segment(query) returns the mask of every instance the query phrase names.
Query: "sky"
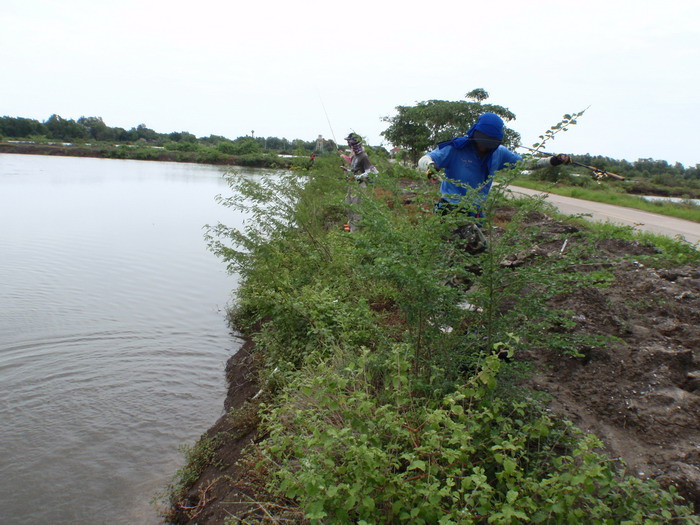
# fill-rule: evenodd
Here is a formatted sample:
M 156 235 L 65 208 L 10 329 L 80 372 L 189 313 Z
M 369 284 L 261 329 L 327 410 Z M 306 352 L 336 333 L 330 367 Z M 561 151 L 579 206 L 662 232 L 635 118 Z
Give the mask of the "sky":
M 395 115 L 395 108 L 427 100 L 462 100 L 472 89 L 483 88 L 490 94 L 488 102 L 509 108 L 518 118 L 507 125 L 521 134 L 523 145 L 530 145 L 565 114 L 587 109 L 576 125 L 547 144 L 547 151 L 599 155 L 628 160 L 652 158 L 693 167 L 700 162 L 700 131 L 695 121 L 700 113 L 700 2 L 693 0 L 484 1 L 396 2 L 357 0 L 352 2 L 204 0 L 194 1 L 167 0 L 2 0 L 0 7 L 0 116 L 23 117 L 46 121 L 53 113 L 75 121 L 82 116 L 102 117 L 108 126 L 128 129 L 143 124 L 160 133 L 187 131 L 198 136 L 220 135 L 232 138 L 247 135 L 313 140 L 319 135 L 341 142 L 351 130 L 364 136 L 369 144 L 389 146 L 380 134 L 389 125 L 381 119 Z

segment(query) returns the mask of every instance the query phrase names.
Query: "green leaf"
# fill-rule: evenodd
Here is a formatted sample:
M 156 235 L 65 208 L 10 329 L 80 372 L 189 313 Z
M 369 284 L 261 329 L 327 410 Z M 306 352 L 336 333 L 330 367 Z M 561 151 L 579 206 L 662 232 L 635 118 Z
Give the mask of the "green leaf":
M 412 461 L 410 465 L 408 466 L 407 470 L 418 470 L 425 471 L 426 467 L 426 462 L 422 460 L 417 459 Z

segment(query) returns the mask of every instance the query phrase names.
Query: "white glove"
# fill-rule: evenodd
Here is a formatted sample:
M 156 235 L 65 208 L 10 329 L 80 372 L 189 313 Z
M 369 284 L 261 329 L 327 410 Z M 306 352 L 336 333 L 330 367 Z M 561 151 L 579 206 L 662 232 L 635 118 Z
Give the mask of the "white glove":
M 428 155 L 424 155 L 424 156 L 420 158 L 418 162 L 418 166 L 420 170 L 426 172 L 429 170 L 432 164 L 432 168 L 436 171 L 435 166 L 433 159 L 429 156 Z

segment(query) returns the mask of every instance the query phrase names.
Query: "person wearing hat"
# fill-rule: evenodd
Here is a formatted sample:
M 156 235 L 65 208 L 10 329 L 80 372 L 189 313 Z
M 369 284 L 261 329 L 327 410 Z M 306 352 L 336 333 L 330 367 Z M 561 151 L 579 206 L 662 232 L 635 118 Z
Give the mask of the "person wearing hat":
M 437 148 L 421 158 L 419 162 L 419 168 L 429 173 L 429 177 L 440 169 L 444 169 L 446 177 L 442 181 L 440 188 L 441 198 L 437 205 L 438 211 L 443 214 L 459 208 L 473 216 L 481 217 L 481 204 L 486 200 L 492 184 L 494 174 L 508 165 L 512 165 L 522 160 L 521 156 L 509 150 L 501 144 L 503 139 L 504 121 L 494 113 L 487 112 L 481 115 L 465 136 L 456 138 L 439 144 Z M 570 158 L 566 155 L 557 155 L 551 158 L 538 160 L 532 169 L 570 163 Z M 467 207 L 460 207 L 461 202 L 468 192 L 472 195 L 475 189 L 476 193 Z
M 341 165 L 341 168 L 350 173 L 357 182 L 361 183 L 365 183 L 370 181 L 373 175 L 378 173 L 377 169 L 371 162 L 368 155 L 362 145 L 362 138 L 355 133 L 352 133 L 345 138 L 351 151 L 351 155 L 349 163 L 349 168 Z M 341 157 L 347 162 L 347 157 L 341 153 Z
M 362 145 L 362 140 L 360 136 L 354 133 L 352 133 L 345 138 L 352 151 L 352 157 L 349 170 L 356 177 L 364 174 L 372 168 L 372 165 L 370 160 Z

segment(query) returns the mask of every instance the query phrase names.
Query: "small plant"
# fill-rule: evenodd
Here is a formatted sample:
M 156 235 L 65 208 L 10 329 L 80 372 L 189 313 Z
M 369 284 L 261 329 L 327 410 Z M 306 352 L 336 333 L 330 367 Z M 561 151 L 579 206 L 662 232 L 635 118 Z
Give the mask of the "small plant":
M 210 438 L 202 437 L 193 446 L 186 445 L 180 446 L 180 452 L 185 456 L 185 463 L 175 474 L 172 481 L 167 488 L 167 498 L 170 502 L 171 507 L 177 507 L 187 491 L 199 477 L 204 469 L 214 460 L 219 442 L 218 438 Z
M 532 147 L 536 152 L 544 149 L 547 142 L 554 139 L 558 133 L 568 131 L 569 127 L 577 124 L 577 119 L 581 117 L 588 108 L 587 108 L 577 113 L 563 115 L 562 120 L 545 131 L 544 134 L 538 137 L 540 140 L 532 145 Z
M 602 444 L 591 436 L 583 436 L 570 425 L 559 423 L 524 401 L 494 397 L 501 361 L 493 355 L 482 358 L 479 371 L 449 394 L 416 397 L 411 361 L 411 348 L 398 344 L 383 356 L 365 351 L 358 356 L 318 365 L 302 372 L 280 397 L 278 405 L 266 416 L 266 429 L 271 434 L 264 447 L 268 465 L 276 467 L 268 490 L 299 501 L 311 523 L 470 523 L 531 521 L 535 523 L 556 523 L 617 522 L 642 519 L 660 523 L 669 517 L 689 517 L 690 509 L 681 506 L 676 493 L 661 491 L 656 484 L 616 476 L 616 466 L 596 451 Z

